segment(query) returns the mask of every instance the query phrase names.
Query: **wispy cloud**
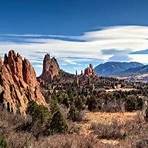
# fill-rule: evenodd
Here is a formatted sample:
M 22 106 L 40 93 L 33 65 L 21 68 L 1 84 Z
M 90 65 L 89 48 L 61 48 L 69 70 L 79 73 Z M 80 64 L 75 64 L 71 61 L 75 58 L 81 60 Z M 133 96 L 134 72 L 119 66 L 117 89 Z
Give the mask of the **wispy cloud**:
M 128 49 L 123 50 L 115 49 L 103 49 L 102 52 L 102 54 L 107 55 L 112 55 L 123 54 L 127 54 L 132 52 Z
M 148 49 L 148 26 L 112 26 L 114 27 L 101 28 L 103 29 L 83 33 L 82 35 L 78 36 L 53 35 L 30 34 L 21 34 L 23 35 L 15 34 L 0 34 L 0 53 L 4 53 L 11 49 L 14 49 L 30 59 L 32 59 L 33 55 L 38 58 L 34 60 L 42 59 L 44 55 L 40 53 L 49 53 L 53 56 L 55 56 L 59 59 L 64 58 L 65 63 L 73 65 L 79 64 L 78 61 L 69 57 L 75 57 L 81 59 L 94 59 L 95 62 L 98 58 L 98 63 L 101 61 L 108 61 L 113 56 L 117 53 L 124 54 L 128 55 L 128 51 L 131 52 Z M 141 58 L 136 56 L 130 55 L 130 60 L 135 61 L 142 62 L 146 62 L 146 59 Z

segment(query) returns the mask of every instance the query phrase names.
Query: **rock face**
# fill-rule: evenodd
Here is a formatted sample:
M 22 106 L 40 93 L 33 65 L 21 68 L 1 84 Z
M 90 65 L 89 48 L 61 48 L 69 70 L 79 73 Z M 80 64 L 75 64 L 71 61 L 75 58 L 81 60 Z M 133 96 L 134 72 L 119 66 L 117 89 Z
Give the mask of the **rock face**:
M 33 68 L 30 63 L 27 59 L 23 59 L 19 54 L 17 54 L 12 50 L 10 51 L 9 51 L 8 55 L 5 55 L 4 60 L 5 61 L 0 60 L 0 85 L 3 91 L 0 96 L 0 103 L 3 104 L 4 108 L 5 108 L 10 111 L 15 113 L 18 112 L 22 114 L 25 114 L 28 102 L 32 100 L 36 101 L 39 104 L 46 105 L 45 99 L 44 98 L 41 92 L 38 82 L 36 78 L 36 74 Z
M 84 76 L 90 76 L 95 75 L 94 70 L 92 65 L 90 64 L 84 71 Z
M 54 78 L 59 76 L 60 70 L 57 60 L 53 57 L 52 59 L 49 54 L 46 54 L 43 61 L 43 70 L 41 76 L 39 77 L 38 78 L 39 81 L 45 84 L 47 81 L 47 83 L 51 82 Z

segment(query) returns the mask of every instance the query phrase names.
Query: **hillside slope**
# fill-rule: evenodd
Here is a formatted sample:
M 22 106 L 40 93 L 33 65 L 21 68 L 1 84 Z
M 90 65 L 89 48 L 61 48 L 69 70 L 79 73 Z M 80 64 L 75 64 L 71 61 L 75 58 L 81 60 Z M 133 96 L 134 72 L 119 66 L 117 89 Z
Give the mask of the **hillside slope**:
M 107 76 L 120 75 L 121 72 L 122 74 L 122 72 L 127 70 L 131 68 L 135 68 L 143 66 L 143 64 L 136 62 L 107 62 L 103 64 L 101 64 L 95 67 L 95 71 L 97 75 L 103 76 Z

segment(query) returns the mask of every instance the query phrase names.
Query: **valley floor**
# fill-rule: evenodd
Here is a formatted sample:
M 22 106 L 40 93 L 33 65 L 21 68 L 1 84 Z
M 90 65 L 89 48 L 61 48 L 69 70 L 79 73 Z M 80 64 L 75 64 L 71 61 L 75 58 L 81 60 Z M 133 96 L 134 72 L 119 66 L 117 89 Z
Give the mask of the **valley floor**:
M 76 122 L 76 125 L 79 126 L 79 132 L 70 134 L 56 134 L 52 136 L 41 136 L 37 139 L 29 132 L 15 130 L 25 121 L 20 117 L 14 116 L 11 114 L 1 110 L 0 115 L 0 132 L 5 136 L 7 143 L 10 148 L 66 148 L 120 148 L 134 148 L 137 142 L 138 141 L 147 137 L 148 137 L 148 123 L 144 122 L 140 111 L 132 112 L 123 112 L 125 113 L 119 112 L 114 113 L 98 112 L 86 112 L 84 118 L 81 122 Z M 124 137 L 124 133 L 127 135 Z
M 94 124 L 107 125 L 105 126 L 113 124 L 115 122 L 119 123 L 117 124 L 124 127 L 126 124 L 131 123 L 144 122 L 142 121 L 143 119 L 138 117 L 140 117 L 140 112 L 136 111 L 138 112 L 123 112 L 125 113 L 119 112 L 114 113 L 98 112 L 86 112 L 85 114 L 84 121 L 79 123 L 78 125 L 80 126 L 80 134 L 83 135 L 87 136 L 92 134 L 93 135 L 97 138 L 97 137 L 96 133 L 95 135 L 92 128 L 90 127 Z M 122 143 L 127 144 L 127 140 L 114 139 L 113 137 L 110 139 L 98 139 L 98 141 L 106 145 L 106 144 L 111 147 L 117 146 L 117 148 L 120 144 L 120 147 L 126 147 Z M 121 130 L 126 130 L 125 128 Z M 128 145 L 129 147 L 131 146 L 129 145 Z

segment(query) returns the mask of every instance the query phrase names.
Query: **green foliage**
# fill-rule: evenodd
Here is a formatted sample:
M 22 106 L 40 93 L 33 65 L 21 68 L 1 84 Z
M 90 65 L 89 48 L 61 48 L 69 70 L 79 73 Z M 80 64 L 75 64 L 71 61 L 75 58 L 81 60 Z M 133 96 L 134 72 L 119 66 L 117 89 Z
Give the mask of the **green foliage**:
M 58 102 L 55 96 L 53 99 L 52 97 L 52 100 L 50 102 L 50 106 L 51 114 L 53 114 L 59 110 Z
M 145 114 L 144 117 L 145 121 L 148 122 L 148 107 L 146 107 L 146 109 L 144 113 Z
M 64 97 L 62 104 L 63 104 L 68 108 L 69 108 L 70 102 L 67 96 L 65 99 Z
M 36 138 L 38 138 L 40 134 L 44 132 L 46 124 L 47 124 L 51 117 L 50 113 L 46 107 L 42 105 L 38 105 L 35 101 L 31 101 L 30 103 L 29 101 L 27 112 L 30 116 L 31 114 L 32 120 L 31 125 L 29 122 L 29 126 L 26 126 L 30 128 L 31 129 L 29 129 Z
M 84 106 L 83 101 L 81 97 L 77 97 L 75 100 L 75 105 L 79 111 L 83 110 Z
M 77 110 L 77 109 L 73 104 L 70 108 L 68 115 L 68 119 L 72 120 L 73 122 L 77 121 L 81 121 L 82 120 L 82 116 L 81 112 Z
M 50 124 L 48 130 L 48 134 L 61 133 L 63 133 L 67 131 L 68 130 L 68 126 L 67 123 L 62 114 L 60 111 L 58 111 L 54 113 L 51 119 Z
M 52 116 L 48 123 L 47 128 L 47 133 L 48 135 L 56 133 L 63 133 L 67 131 L 68 130 L 68 126 L 66 120 L 60 111 L 60 109 L 58 105 L 57 97 L 55 95 L 50 102 L 50 108 Z
M 65 105 L 68 109 L 69 105 L 69 99 L 68 94 L 64 92 L 60 92 L 56 98 L 56 99 L 59 104 L 62 104 Z
M 143 103 L 142 99 L 136 96 L 132 95 L 128 96 L 125 100 L 125 110 L 127 111 L 140 110 L 142 109 Z
M 0 148 L 7 148 L 7 143 L 5 139 L 1 134 L 0 136 Z
M 98 105 L 97 101 L 95 97 L 96 96 L 93 96 L 89 98 L 87 102 L 88 106 L 88 110 L 92 111 L 96 110 L 96 109 Z
M 29 101 L 27 112 L 29 114 L 32 116 L 32 120 L 35 121 L 40 121 L 42 123 L 46 122 L 49 118 L 50 120 L 50 114 L 48 110 L 48 108 L 46 108 L 46 107 L 42 105 L 38 105 L 35 101 L 31 101 L 30 103 Z
M 74 96 L 74 92 L 70 89 L 72 88 L 68 89 L 67 93 L 69 98 L 73 98 Z

